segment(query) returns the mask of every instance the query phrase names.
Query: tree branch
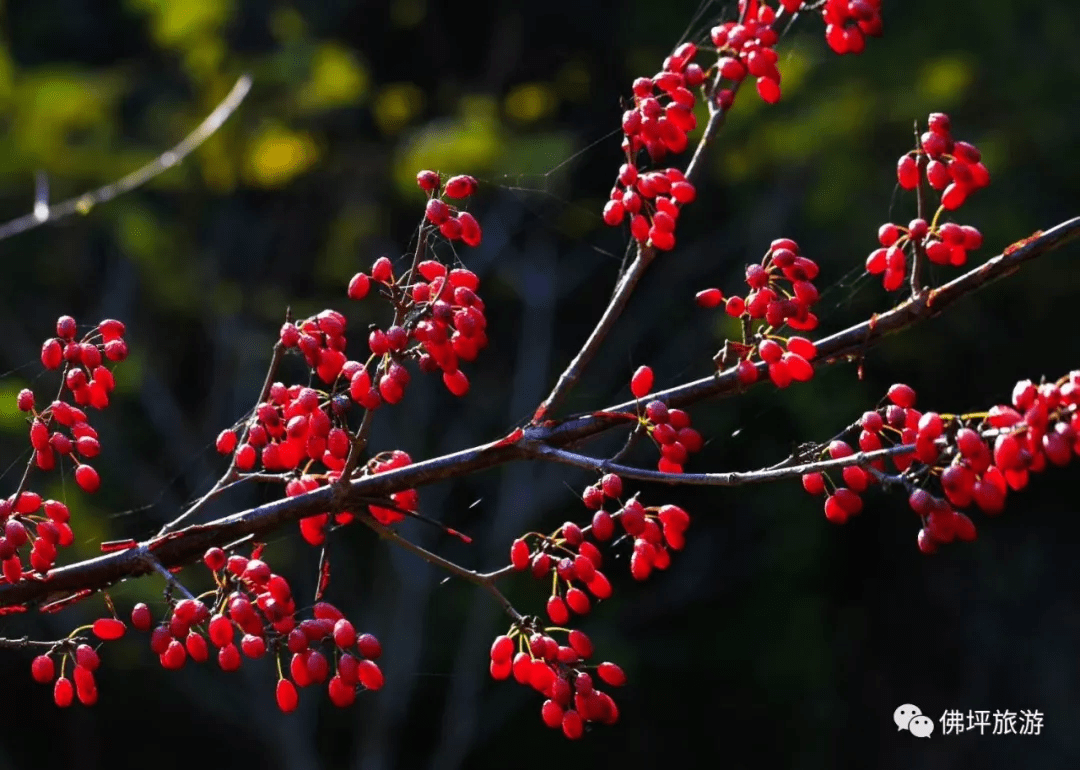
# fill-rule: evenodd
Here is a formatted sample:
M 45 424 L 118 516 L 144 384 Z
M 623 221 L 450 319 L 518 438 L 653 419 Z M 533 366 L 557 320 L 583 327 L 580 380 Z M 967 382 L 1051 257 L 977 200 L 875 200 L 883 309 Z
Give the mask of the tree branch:
M 107 202 L 140 186 L 181 162 L 193 151 L 218 130 L 237 108 L 249 92 L 253 81 L 246 73 L 240 77 L 226 96 L 218 105 L 195 129 L 176 145 L 147 164 L 112 183 L 52 205 L 47 203 L 47 181 L 39 176 L 36 183 L 35 203 L 33 212 L 0 225 L 0 240 L 13 236 L 34 228 L 76 213 L 86 214 L 96 205 Z
M 549 422 L 528 427 L 502 440 L 355 480 L 346 487 L 328 486 L 154 538 L 125 550 L 51 570 L 46 576 L 30 576 L 16 584 L 0 584 L 0 607 L 54 601 L 81 590 L 99 590 L 130 577 L 141 576 L 154 569 L 145 556 L 150 555 L 167 570 L 195 562 L 210 546 L 223 546 L 248 536 L 262 536 L 300 518 L 330 511 L 357 510 L 364 500 L 465 475 L 510 462 L 531 459 L 539 445 L 565 448 L 627 423 L 608 414 L 635 410 L 636 401 L 607 407 L 603 412 L 582 416 L 559 423 Z M 820 363 L 834 363 L 880 342 L 884 337 L 939 314 L 959 300 L 995 280 L 1016 272 L 1024 263 L 1080 237 L 1080 216 L 1010 246 L 1001 254 L 944 285 L 905 302 L 890 311 L 816 342 Z M 731 395 L 743 390 L 733 369 L 718 374 L 652 395 L 673 407 L 684 407 L 708 398 Z

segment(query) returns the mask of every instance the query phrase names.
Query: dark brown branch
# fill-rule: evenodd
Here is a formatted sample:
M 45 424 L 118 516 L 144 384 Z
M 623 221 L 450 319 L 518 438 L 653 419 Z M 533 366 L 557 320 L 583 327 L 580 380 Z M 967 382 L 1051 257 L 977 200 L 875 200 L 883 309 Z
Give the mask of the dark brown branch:
M 0 585 L 0 606 L 35 604 L 62 598 L 82 589 L 99 590 L 130 577 L 140 576 L 154 570 L 145 557 L 149 554 L 167 569 L 194 563 L 210 546 L 222 546 L 248 536 L 262 536 L 298 519 L 328 511 L 357 510 L 364 500 L 465 475 L 510 462 L 529 459 L 538 444 L 562 449 L 628 423 L 622 419 L 599 413 L 556 423 L 550 422 L 525 428 L 516 442 L 509 438 L 352 481 L 348 487 L 325 487 L 151 539 L 132 548 L 56 569 L 45 577 Z M 1005 252 L 935 290 L 927 292 L 887 312 L 817 342 L 819 364 L 839 361 L 880 342 L 884 337 L 939 314 L 964 297 L 995 280 L 1016 272 L 1024 263 L 1080 237 L 1080 216 L 1008 247 Z M 670 406 L 683 407 L 709 398 L 732 395 L 746 388 L 739 384 L 733 369 L 653 395 Z M 635 410 L 635 401 L 607 407 L 604 412 L 616 413 Z M 765 365 L 759 364 L 763 382 Z
M 40 650 L 46 652 L 64 648 L 75 649 L 78 645 L 87 642 L 87 637 L 77 636 L 59 640 L 43 641 L 30 640 L 27 636 L 18 639 L 0 638 L 0 649 L 21 650 L 25 649 Z

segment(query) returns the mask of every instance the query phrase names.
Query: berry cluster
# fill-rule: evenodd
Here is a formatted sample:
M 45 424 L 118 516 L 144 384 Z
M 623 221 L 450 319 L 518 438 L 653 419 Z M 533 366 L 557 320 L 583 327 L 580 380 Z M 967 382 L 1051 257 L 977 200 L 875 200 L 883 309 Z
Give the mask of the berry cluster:
M 533 687 L 547 698 L 542 708 L 542 720 L 551 728 L 561 727 L 567 738 L 580 738 L 587 722 L 613 724 L 619 712 L 610 697 L 596 690 L 585 661 L 593 655 L 593 644 L 581 630 L 564 628 L 573 615 L 585 615 L 591 610 L 590 594 L 599 601 L 612 596 L 611 584 L 601 569 L 603 559 L 599 545 L 613 540 L 619 527 L 634 541 L 629 570 L 634 580 L 646 580 L 654 569 L 665 570 L 670 563 L 670 550 L 682 550 L 690 516 L 677 505 L 645 508 L 635 496 L 622 503 L 623 483 L 619 476 L 609 473 L 583 491 L 582 501 L 593 514 L 592 523 L 584 528 L 568 521 L 550 535 L 530 533 L 514 541 L 509 552 L 514 570 L 529 571 L 537 581 L 551 579 L 552 588 L 545 610 L 554 627 L 545 627 L 539 618 L 523 618 L 492 644 L 490 670 L 494 679 L 503 680 L 512 674 L 519 683 Z M 626 682 L 623 672 L 614 663 L 600 663 L 595 672 L 607 685 L 620 686 Z M 567 644 L 559 645 L 550 634 L 567 633 Z M 609 501 L 619 508 L 612 513 L 604 508 Z M 518 637 L 518 652 L 514 654 L 514 637 Z
M 815 329 L 819 320 L 810 308 L 819 300 L 819 293 L 813 282 L 820 271 L 816 262 L 799 254 L 799 248 L 795 241 L 784 238 L 773 241 L 761 264 L 750 264 L 746 270 L 746 282 L 750 289 L 745 298 L 734 294 L 726 299 L 720 289 L 711 288 L 700 291 L 695 298 L 698 305 L 705 308 L 714 308 L 724 304 L 725 312 L 744 321 L 744 339 L 742 344 L 729 343 L 729 348 L 738 359 L 738 378 L 745 385 L 751 384 L 758 379 L 758 371 L 750 359 L 756 354 L 767 363 L 769 376 L 776 387 L 785 388 L 794 381 L 807 381 L 813 377 L 813 361 L 817 349 L 809 339 L 799 336 L 783 337 L 774 333 L 783 326 L 802 331 Z M 733 363 L 722 356 L 721 363 Z
M 97 431 L 88 423 L 88 416 L 81 406 L 105 409 L 115 385 L 114 376 L 107 363 L 123 361 L 127 355 L 124 324 L 114 319 L 104 320 L 78 341 L 76 320 L 69 316 L 61 316 L 56 323 L 57 336 L 46 340 L 42 347 L 41 360 L 46 369 L 62 371 L 62 384 L 57 398 L 39 411 L 33 390 L 23 388 L 16 397 L 17 409 L 29 415 L 29 438 L 33 453 L 27 472 L 15 493 L 0 502 L 0 564 L 3 582 L 19 582 L 30 571 L 43 575 L 55 564 L 58 547 L 70 546 L 74 540 L 68 507 L 57 500 L 45 500 L 37 493 L 24 488 L 31 466 L 43 471 L 54 470 L 58 458 L 69 457 L 75 464 L 75 482 L 87 493 L 95 492 L 101 484 L 98 472 L 85 461 L 97 456 L 101 449 Z M 20 549 L 27 545 L 25 563 Z M 72 402 L 63 399 L 68 393 Z
M 73 532 L 69 524 L 70 514 L 66 504 L 55 500 L 43 500 L 36 492 L 24 491 L 16 497 L 0 500 L 0 523 L 4 524 L 0 538 L 0 564 L 4 581 L 11 583 L 18 583 L 28 569 L 19 550 L 29 543 L 27 561 L 30 569 L 43 576 L 52 567 L 56 560 L 58 547 L 70 546 L 74 541 Z
M 280 334 L 281 343 L 287 348 L 296 348 L 302 353 L 308 365 L 324 383 L 331 384 L 336 380 L 346 361 L 345 351 L 347 343 L 345 332 L 347 321 L 341 313 L 327 309 L 313 317 L 296 324 L 289 322 L 283 325 Z
M 643 148 L 653 162 L 661 161 L 668 153 L 677 154 L 683 152 L 688 144 L 687 134 L 696 127 L 696 119 L 693 113 L 696 99 L 692 90 L 702 84 L 706 75 L 698 64 L 692 62 L 697 53 L 697 45 L 688 42 L 681 45 L 664 62 L 662 70 L 651 78 L 639 77 L 633 83 L 634 106 L 623 113 L 622 124 L 624 136 L 622 147 L 630 166 L 636 168 L 635 159 Z M 623 181 L 624 186 L 634 183 Z
M 463 199 L 468 198 L 476 192 L 478 185 L 476 179 L 467 175 L 460 175 L 449 178 L 439 195 L 441 177 L 436 171 L 424 170 L 417 174 L 417 184 L 429 197 L 425 210 L 426 219 L 438 228 L 443 237 L 450 241 L 460 240 L 470 246 L 478 246 L 482 239 L 482 231 L 476 219 L 470 214 L 446 203 L 443 198 Z
M 739 0 L 740 20 L 727 22 L 712 28 L 710 36 L 719 53 L 717 68 L 719 74 L 730 86 L 716 92 L 717 105 L 726 110 L 733 103 L 738 86 L 748 75 L 755 78 L 756 89 L 762 100 L 772 105 L 781 99 L 781 76 L 777 66 L 778 56 L 775 49 L 779 36 L 774 26 L 784 13 L 795 14 L 807 8 L 809 4 L 804 0 L 780 0 L 778 8 L 757 0 Z M 865 47 L 865 35 L 879 36 L 883 33 L 880 13 L 880 0 L 828 0 L 813 9 L 820 11 L 825 24 L 825 37 L 830 48 L 838 54 L 861 53 Z
M 603 212 L 603 221 L 610 226 L 617 226 L 629 216 L 632 236 L 638 241 L 664 251 L 671 250 L 675 244 L 675 228 L 681 206 L 694 200 L 697 191 L 678 168 L 643 171 L 636 160 L 643 148 L 654 163 L 671 153 L 678 154 L 685 150 L 688 144 L 687 133 L 697 127 L 693 110 L 696 100 L 692 89 L 702 85 L 705 75 L 699 64 L 691 62 L 698 52 L 694 43 L 685 43 L 665 60 L 662 71 L 650 78 L 642 77 L 633 82 L 634 107 L 624 112 L 622 122 L 624 137 L 622 148 L 626 158 Z
M 225 429 L 217 436 L 216 447 L 221 454 L 233 454 L 237 469 L 244 472 L 253 470 L 257 463 L 270 472 L 295 470 L 303 463 L 320 462 L 328 468 L 339 471 L 344 467 L 351 445 L 345 422 L 345 403 L 313 388 L 296 385 L 288 387 L 278 381 L 269 388 L 267 400 L 257 405 L 241 442 L 236 429 Z
M 530 686 L 546 698 L 541 709 L 541 719 L 550 728 L 560 728 L 568 739 L 581 739 L 587 723 L 593 722 L 611 725 L 618 721 L 619 711 L 614 701 L 608 694 L 598 690 L 590 668 L 603 683 L 616 688 L 625 684 L 626 678 L 621 668 L 612 662 L 603 662 L 594 667 L 585 663 L 593 654 L 593 644 L 587 635 L 579 630 L 534 627 L 527 624 L 515 624 L 507 634 L 496 637 L 490 651 L 490 673 L 495 680 L 506 680 L 512 675 L 519 684 Z M 561 645 L 553 638 L 552 633 L 566 633 L 566 643 Z M 518 650 L 515 655 L 515 636 Z
M 974 145 L 952 139 L 950 118 L 942 113 L 931 113 L 928 119 L 928 130 L 921 135 L 916 149 L 899 158 L 897 169 L 898 182 L 902 189 L 913 190 L 919 187 L 924 177 L 932 189 L 941 193 L 939 206 L 929 223 L 921 216 L 914 219 L 906 226 L 886 222 L 879 228 L 878 239 L 881 246 L 870 254 L 866 262 L 866 270 L 873 275 L 883 275 L 883 286 L 890 292 L 903 286 L 908 264 L 908 253 L 920 249 L 931 263 L 959 267 L 966 263 L 968 252 L 982 246 L 982 235 L 975 227 L 939 221 L 944 212 L 954 210 L 963 204 L 971 192 L 989 184 L 989 173 L 981 161 L 981 153 Z
M 416 512 L 420 497 L 415 489 L 407 489 L 392 494 L 390 498 L 395 508 L 373 505 L 368 506 L 369 513 L 380 523 L 388 526 L 404 519 L 406 514 L 401 511 Z M 364 468 L 364 474 L 370 475 L 404 467 L 412 463 L 411 457 L 402 450 L 394 450 L 379 455 L 369 461 Z M 306 542 L 313 546 L 323 545 L 326 538 L 326 530 L 331 519 L 328 512 L 300 519 L 300 531 Z M 305 474 L 286 483 L 286 496 L 297 496 L 338 480 L 341 476 L 338 472 L 332 471 L 321 476 Z M 355 519 L 351 512 L 343 511 L 334 514 L 334 523 L 340 526 L 347 525 Z
M 756 78 L 756 89 L 760 97 L 769 104 L 777 103 L 781 97 L 781 76 L 777 66 L 778 56 L 774 47 L 780 38 L 773 27 L 778 15 L 774 8 L 757 0 L 740 0 L 740 22 L 730 21 L 712 28 L 709 36 L 718 50 L 717 70 L 720 76 L 729 83 L 729 87 L 718 91 L 716 97 L 718 105 L 723 109 L 729 109 L 733 102 L 738 85 L 749 75 Z
M 661 456 L 658 461 L 658 470 L 667 473 L 681 474 L 690 454 L 700 451 L 704 442 L 699 432 L 691 427 L 690 415 L 682 409 L 668 408 L 664 402 L 654 399 L 646 403 L 643 411 L 638 417 L 639 422 L 659 448 Z M 653 388 L 654 376 L 650 366 L 640 366 L 631 378 L 631 391 L 636 399 L 643 399 Z
M 957 510 L 974 505 L 988 516 L 1002 513 L 1009 490 L 1018 491 L 1027 485 L 1030 473 L 1040 472 L 1050 465 L 1065 466 L 1080 449 L 1080 371 L 1075 371 L 1056 382 L 1036 385 L 1029 380 L 1018 382 L 1012 394 L 1012 405 L 996 405 L 987 412 L 965 415 L 923 413 L 914 408 L 916 393 L 909 385 L 895 384 L 888 390 L 888 404 L 864 414 L 855 427 L 859 428 L 858 448 L 866 453 L 888 446 L 911 446 L 913 450 L 892 455 L 892 462 L 899 475 L 888 476 L 883 458 L 843 469 L 843 486 L 839 486 L 827 475 L 816 471 L 803 476 L 803 487 L 812 494 L 826 494 L 825 512 L 828 519 L 840 524 L 863 509 L 860 494 L 877 479 L 900 483 L 909 490 L 908 503 L 924 524 L 918 535 L 919 550 L 932 554 L 940 544 L 976 539 L 976 527 L 968 516 Z M 824 451 L 831 458 L 849 457 L 856 452 L 848 443 L 836 439 Z M 940 488 L 940 497 L 930 490 Z
M 586 508 L 594 512 L 591 525 L 583 528 L 568 521 L 551 535 L 531 533 L 514 541 L 511 548 L 511 564 L 518 571 L 530 570 L 535 579 L 545 579 L 554 570 L 553 590 L 547 604 L 548 615 L 554 623 L 565 623 L 570 618 L 567 608 L 578 614 L 586 614 L 591 606 L 586 593 L 574 585 L 575 581 L 582 584 L 598 599 L 610 598 L 611 583 L 600 570 L 603 561 L 597 543 L 606 543 L 616 536 L 616 523 L 634 541 L 629 570 L 633 578 L 640 581 L 647 579 L 654 568 L 662 570 L 670 566 L 670 550 L 681 550 L 685 544 L 685 531 L 690 522 L 689 514 L 679 506 L 671 505 L 645 508 L 635 496 L 620 504 L 623 488 L 622 478 L 614 474 L 606 474 L 599 482 L 586 488 L 582 496 Z M 609 500 L 621 507 L 610 513 L 605 507 Z
M 61 316 L 57 322 L 57 337 L 46 340 L 41 350 L 41 360 L 46 369 L 54 370 L 63 367 L 63 383 L 60 396 L 41 412 L 36 411 L 34 394 L 28 389 L 21 390 L 17 398 L 19 410 L 33 414 L 29 435 L 34 451 L 34 463 L 41 471 L 54 469 L 57 455 L 70 456 L 76 462 L 76 482 L 87 492 L 95 492 L 99 485 L 99 476 L 92 467 L 83 463 L 79 458 L 92 458 L 100 452 L 97 431 L 88 424 L 86 413 L 79 407 L 106 408 L 115 385 L 113 374 L 106 362 L 118 363 L 127 357 L 127 346 L 124 340 L 125 327 L 122 322 L 112 319 L 103 320 L 80 340 L 76 342 L 77 324 L 71 316 Z M 63 400 L 63 392 L 70 392 L 72 404 Z
M 827 0 L 821 10 L 822 16 L 826 25 L 825 34 L 827 44 L 836 54 L 859 54 L 865 49 L 865 36 L 881 37 L 883 28 L 880 12 L 881 0 Z M 782 0 L 784 6 L 793 12 L 805 4 L 794 0 Z
M 100 657 L 96 649 L 75 634 L 88 629 L 101 641 L 111 641 L 121 638 L 126 630 L 125 623 L 113 617 L 97 619 L 91 626 L 76 629 L 69 638 L 58 642 L 49 652 L 36 656 L 31 662 L 31 676 L 37 682 L 43 684 L 54 682 L 53 697 L 55 704 L 60 707 L 69 707 L 76 697 L 81 704 L 88 706 L 93 705 L 99 697 L 94 672 L 100 667 Z M 65 677 L 65 669 L 69 660 L 73 666 L 71 678 Z M 60 662 L 59 672 L 56 665 L 56 657 Z
M 672 250 L 675 244 L 675 229 L 681 206 L 694 200 L 697 191 L 679 169 L 674 168 L 644 173 L 640 173 L 637 167 L 629 163 L 623 163 L 617 182 L 603 211 L 604 222 L 612 226 L 619 225 L 629 214 L 631 235 L 642 244 L 648 243 L 662 251 Z
M 432 373 L 441 370 L 444 384 L 451 393 L 460 397 L 468 392 L 469 380 L 459 367 L 461 361 L 473 361 L 487 344 L 485 306 L 478 294 L 479 279 L 474 272 L 464 268 L 449 269 L 438 260 L 423 260 L 417 266 L 418 275 L 409 276 L 414 282 L 410 284 L 396 282 L 390 261 L 384 257 L 374 263 L 370 280 L 361 272 L 350 282 L 349 297 L 360 300 L 367 295 L 371 281 L 382 284 L 390 294 L 404 320 L 402 324 L 395 323 L 384 331 L 377 328 L 370 333 L 368 342 L 372 355 L 380 359 L 376 367 L 377 387 L 372 387 L 372 378 L 364 365 L 350 372 L 349 391 L 353 399 L 366 409 L 376 408 L 383 402 L 394 404 L 400 401 L 411 378 L 402 361 L 415 357 L 421 371 Z
M 677 168 L 643 171 L 637 160 L 643 149 L 654 164 L 687 149 L 689 133 L 697 127 L 695 89 L 702 87 L 723 111 L 731 108 L 739 85 L 748 75 L 756 78 L 756 88 L 762 100 L 773 105 L 781 98 L 781 78 L 775 46 L 780 36 L 773 27 L 784 12 L 792 15 L 804 8 L 804 0 L 781 0 L 781 10 L 758 0 L 739 0 L 740 21 L 729 21 L 712 28 L 710 36 L 719 56 L 714 68 L 707 72 L 694 61 L 699 49 L 693 42 L 682 43 L 664 62 L 661 71 L 653 76 L 637 78 L 633 84 L 633 106 L 623 112 L 622 122 L 624 162 L 603 211 L 603 221 L 610 226 L 619 226 L 628 216 L 633 239 L 666 252 L 675 247 L 675 228 L 681 206 L 695 199 L 696 189 Z M 865 45 L 863 34 L 881 35 L 880 0 L 829 1 L 818 7 L 826 23 L 826 39 L 837 53 L 860 53 Z M 429 193 L 438 189 L 438 174 L 423 171 L 417 181 Z M 445 215 L 441 201 L 429 202 L 429 219 L 433 203 L 441 216 Z M 716 83 L 706 82 L 715 70 Z
M 329 677 L 328 688 L 331 701 L 340 708 L 352 704 L 359 686 L 375 691 L 383 686 L 383 676 L 375 661 L 381 654 L 381 646 L 375 636 L 357 633 L 352 623 L 333 605 L 321 600 L 314 605 L 312 618 L 298 620 L 296 604 L 286 578 L 274 573 L 256 551 L 250 559 L 237 554 L 229 555 L 219 548 L 210 548 L 203 561 L 214 573 L 216 587 L 209 606 L 200 599 L 186 598 L 171 604 L 168 617 L 155 627 L 147 604 L 137 604 L 132 613 L 132 626 L 141 631 L 151 631 L 150 644 L 165 669 L 179 670 L 189 658 L 196 663 L 205 662 L 216 647 L 218 666 L 225 671 L 235 671 L 242 665 L 242 656 L 257 660 L 270 651 L 276 656 L 289 655 L 289 678 L 279 674 L 276 696 L 279 708 L 288 713 L 298 706 L 297 687 L 323 684 Z M 337 673 L 329 675 L 335 665 Z

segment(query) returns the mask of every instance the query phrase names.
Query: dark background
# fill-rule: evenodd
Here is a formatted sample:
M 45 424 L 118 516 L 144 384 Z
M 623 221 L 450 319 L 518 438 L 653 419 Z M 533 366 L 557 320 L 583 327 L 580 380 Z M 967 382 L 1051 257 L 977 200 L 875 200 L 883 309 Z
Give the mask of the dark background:
M 246 70 L 256 85 L 237 115 L 187 162 L 122 200 L 4 242 L 0 310 L 0 436 L 6 489 L 17 484 L 26 450 L 25 424 L 13 401 L 22 386 L 55 387 L 37 365 L 37 350 L 62 312 L 88 324 L 112 315 L 128 323 L 131 357 L 118 370 L 116 404 L 101 416 L 103 490 L 89 499 L 58 474 L 36 477 L 35 487 L 72 505 L 77 542 L 64 558 L 90 557 L 103 538 L 145 537 L 211 484 L 224 465 L 211 448 L 214 435 L 243 415 L 257 393 L 286 305 L 300 318 L 329 306 L 348 312 L 355 336 L 390 317 L 377 302 L 347 303 L 346 281 L 380 254 L 406 255 L 424 200 L 411 180 L 420 167 L 476 174 L 482 189 L 471 207 L 486 231 L 483 245 L 459 254 L 482 278 L 492 344 L 467 371 L 474 390 L 458 402 L 435 379 L 416 375 L 403 405 L 377 413 L 372 449 L 403 448 L 421 459 L 493 439 L 531 413 L 599 315 L 622 256 L 626 235 L 603 226 L 598 215 L 619 163 L 619 102 L 635 76 L 652 74 L 687 28 L 700 37 L 732 5 L 632 2 L 468 3 L 210 0 L 131 0 L 121 3 L 7 3 L 0 48 L 0 217 L 29 211 L 35 171 L 47 171 L 55 201 L 118 178 L 182 138 Z M 353 527 L 333 536 L 331 598 L 383 642 L 387 688 L 340 712 L 321 693 L 304 692 L 298 713 L 277 714 L 268 660 L 225 675 L 209 664 L 165 673 L 138 634 L 104 647 L 97 706 L 59 711 L 29 675 L 30 654 L 0 656 L 0 767 L 383 767 L 698 766 L 822 768 L 1068 767 L 1080 760 L 1076 472 L 1070 467 L 1040 476 L 994 521 L 975 514 L 980 539 L 924 557 L 915 549 L 916 522 L 901 499 L 873 493 L 861 518 L 835 528 L 795 483 L 733 490 L 642 489 L 646 503 L 681 502 L 694 516 L 688 544 L 667 573 L 636 586 L 616 561 L 616 594 L 584 622 L 601 653 L 628 670 L 619 723 L 571 744 L 539 721 L 540 696 L 486 675 L 488 645 L 506 624 L 489 598 Z M 1073 2 L 884 2 L 886 36 L 857 58 L 829 54 L 817 19 L 804 19 L 780 46 L 785 98 L 773 108 L 744 93 L 710 154 L 707 173 L 679 228 L 679 248 L 659 259 L 567 408 L 580 410 L 627 398 L 629 373 L 649 362 L 662 388 L 702 375 L 733 325 L 690 301 L 706 285 L 740 292 L 742 270 L 777 236 L 794 237 L 822 266 L 821 335 L 890 305 L 861 268 L 881 222 L 910 220 L 914 202 L 895 191 L 894 160 L 910 146 L 912 121 L 938 109 L 951 113 L 956 135 L 979 145 L 994 180 L 959 212 L 986 237 L 978 262 L 1019 238 L 1080 213 L 1078 15 Z M 748 469 L 783 459 L 793 442 L 827 438 L 875 403 L 892 381 L 917 387 L 920 407 L 958 412 L 1006 401 L 1017 378 L 1057 377 L 1079 364 L 1075 330 L 1080 251 L 1069 247 L 871 351 L 860 382 L 855 366 L 835 366 L 804 385 L 695 407 L 694 422 L 710 440 L 690 470 Z M 574 495 L 588 479 L 564 468 L 512 466 L 422 491 L 423 510 L 475 536 L 466 548 L 410 521 L 401 532 L 472 567 L 498 567 L 513 537 L 584 514 Z M 1046 720 L 1041 736 L 940 735 L 921 741 L 894 728 L 892 710 L 909 701 L 936 720 L 944 709 L 1041 710 Z M 268 557 L 303 596 L 312 593 L 316 557 L 290 528 L 269 545 Z M 102 609 L 94 599 L 58 616 L 4 619 L 0 634 L 57 638 Z M 149 578 L 111 592 L 121 608 L 146 599 L 161 613 L 161 583 Z M 524 578 L 506 583 L 520 607 L 539 611 L 542 589 Z M 211 506 L 216 516 L 271 498 L 271 490 L 240 492 Z

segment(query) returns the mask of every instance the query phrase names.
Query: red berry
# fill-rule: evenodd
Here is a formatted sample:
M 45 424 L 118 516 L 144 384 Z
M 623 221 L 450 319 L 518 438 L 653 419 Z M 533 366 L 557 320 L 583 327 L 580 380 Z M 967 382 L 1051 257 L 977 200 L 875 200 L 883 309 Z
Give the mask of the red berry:
M 609 662 L 603 662 L 598 666 L 597 671 L 600 678 L 606 683 L 611 686 L 620 687 L 626 683 L 626 676 L 620 667 L 616 664 Z
M 446 195 L 452 198 L 463 198 L 471 196 L 476 190 L 478 185 L 476 179 L 467 175 L 460 175 L 450 178 L 447 182 L 444 190 Z
M 417 175 L 416 180 L 419 187 L 424 191 L 429 193 L 437 190 L 440 184 L 440 177 L 437 172 L 429 170 L 422 170 Z
M 898 182 L 903 189 L 910 190 L 914 189 L 918 186 L 919 178 L 918 164 L 914 157 L 910 155 L 903 155 L 898 162 L 897 171 Z
M 370 690 L 380 690 L 384 684 L 384 676 L 377 664 L 369 660 L 361 660 L 358 664 L 358 675 L 360 683 L 366 688 Z
M 350 299 L 357 300 L 362 300 L 368 294 L 370 287 L 370 280 L 366 274 L 361 272 L 354 275 L 348 284 L 347 295 Z
M 892 403 L 905 408 L 910 408 L 914 406 L 916 398 L 916 393 L 911 387 L 904 384 L 897 383 L 891 386 L 888 391 L 887 396 Z
M 281 711 L 285 713 L 289 713 L 295 710 L 298 705 L 298 693 L 294 684 L 289 680 L 283 678 L 278 682 L 276 690 L 276 698 L 277 704 Z
M 584 723 L 580 714 L 576 711 L 571 709 L 565 712 L 562 719 L 562 730 L 564 734 L 568 739 L 575 740 L 582 737 L 584 730 Z
M 654 376 L 650 367 L 646 366 L 641 366 L 634 373 L 631 380 L 631 390 L 635 398 L 641 399 L 651 391 L 654 383 Z
M 812 495 L 819 495 L 824 493 L 825 487 L 824 476 L 818 471 L 802 475 L 802 483 L 805 490 Z
M 468 378 L 460 369 L 455 369 L 457 370 L 444 372 L 442 377 L 444 383 L 449 391 L 454 395 L 459 397 L 463 396 L 468 392 L 470 385 Z
M 57 706 L 63 708 L 70 706 L 73 700 L 74 694 L 74 688 L 72 682 L 65 677 L 61 677 L 55 682 L 53 695 L 54 701 Z
M 93 623 L 92 630 L 95 636 L 103 640 L 108 641 L 115 640 L 121 638 L 124 634 L 126 627 L 124 623 L 118 619 L 114 618 L 100 618 Z
M 87 464 L 81 464 L 76 468 L 75 475 L 76 482 L 85 492 L 90 493 L 96 492 L 100 485 L 100 478 L 96 470 L 91 466 Z
M 515 569 L 520 571 L 528 568 L 530 557 L 530 552 L 527 543 L 522 539 L 518 539 L 513 542 L 511 549 L 511 562 Z
M 570 615 L 565 602 L 560 596 L 554 595 L 549 598 L 546 606 L 546 610 L 549 617 L 555 625 L 562 625 L 568 622 Z
M 37 656 L 33 659 L 31 669 L 32 677 L 36 682 L 44 684 L 50 682 L 55 675 L 55 664 L 52 658 L 46 654 Z
M 617 498 L 621 497 L 623 489 L 621 478 L 615 474 L 606 474 L 601 480 L 601 486 L 604 495 L 611 498 Z
M 769 104 L 775 104 L 780 100 L 781 96 L 780 86 L 778 82 L 766 76 L 757 78 L 756 85 L 756 89 L 762 100 Z
M 131 617 L 132 625 L 136 630 L 145 632 L 150 630 L 152 623 L 152 618 L 150 610 L 147 604 L 141 602 L 136 604 L 133 608 Z

